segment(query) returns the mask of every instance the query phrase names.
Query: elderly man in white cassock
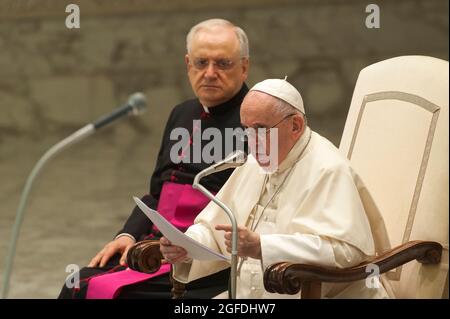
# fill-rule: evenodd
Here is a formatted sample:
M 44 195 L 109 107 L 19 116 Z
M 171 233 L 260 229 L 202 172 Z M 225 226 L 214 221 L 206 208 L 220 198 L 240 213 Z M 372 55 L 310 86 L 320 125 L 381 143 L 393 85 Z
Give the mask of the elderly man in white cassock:
M 246 130 L 251 153 L 244 165 L 236 169 L 217 195 L 233 212 L 239 225 L 238 244 L 237 298 L 298 298 L 299 295 L 290 296 L 269 293 L 263 289 L 263 270 L 273 263 L 285 261 L 333 267 L 347 267 L 356 265 L 375 254 L 374 238 L 369 221 L 371 213 L 377 215 L 376 206 L 364 201 L 371 197 L 363 194 L 367 191 L 357 175 L 332 143 L 308 128 L 301 94 L 285 80 L 269 79 L 256 84 L 249 92 L 241 105 L 241 121 Z M 197 217 L 194 224 L 185 232 L 188 236 L 218 252 L 229 255 L 231 251 L 231 228 L 227 215 L 212 201 Z M 229 267 L 227 262 L 217 261 L 191 260 L 183 248 L 173 245 L 164 236 L 160 241 L 162 254 L 166 260 L 174 265 L 174 279 L 186 283 Z M 349 284 L 322 284 L 322 298 L 383 298 L 388 296 L 382 285 L 366 285 L 366 281 L 362 280 Z

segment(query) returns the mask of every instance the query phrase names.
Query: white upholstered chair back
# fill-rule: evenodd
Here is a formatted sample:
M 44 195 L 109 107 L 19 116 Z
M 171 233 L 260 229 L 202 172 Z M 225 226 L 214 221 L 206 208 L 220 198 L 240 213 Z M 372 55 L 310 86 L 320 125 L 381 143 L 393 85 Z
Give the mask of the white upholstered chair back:
M 447 61 L 425 56 L 403 56 L 390 59 L 368 66 L 360 72 L 356 85 L 340 145 L 340 149 L 350 160 L 355 170 L 362 178 L 382 214 L 392 247 L 411 240 L 428 240 L 440 242 L 444 247 L 441 264 L 437 265 L 426 265 L 413 261 L 387 274 L 392 289 L 391 293 L 398 298 L 435 298 L 448 297 L 449 182 L 449 113 L 448 109 L 449 95 L 449 70 Z

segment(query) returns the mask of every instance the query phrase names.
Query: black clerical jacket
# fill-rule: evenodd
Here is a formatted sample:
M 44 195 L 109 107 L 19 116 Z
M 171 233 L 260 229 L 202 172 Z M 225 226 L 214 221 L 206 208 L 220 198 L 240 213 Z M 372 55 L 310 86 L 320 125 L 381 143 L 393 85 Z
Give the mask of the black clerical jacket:
M 193 143 L 189 143 L 190 153 L 190 158 L 176 164 L 171 160 L 170 153 L 173 146 L 181 140 L 170 138 L 171 132 L 176 128 L 185 128 L 190 132 L 191 141 L 195 141 L 193 134 L 193 126 L 194 120 L 199 120 L 195 123 L 201 126 L 201 133 L 208 128 L 216 128 L 220 130 L 222 150 L 221 159 L 225 158 L 225 146 L 226 128 L 232 129 L 241 128 L 240 117 L 240 106 L 248 90 L 247 86 L 244 84 L 240 91 L 230 100 L 220 105 L 209 108 L 207 113 L 198 99 L 188 100 L 174 107 L 170 115 L 165 128 L 155 168 L 150 181 L 150 192 L 141 199 L 150 207 L 156 210 L 163 183 L 167 181 L 184 184 L 192 184 L 196 174 L 214 163 L 204 163 L 203 156 L 199 156 L 197 148 L 197 159 L 200 158 L 200 162 L 194 161 L 194 154 Z M 118 233 L 127 233 L 133 235 L 138 241 L 143 239 L 152 232 L 152 223 L 136 205 L 124 226 Z M 205 177 L 201 183 L 211 191 L 218 192 L 231 174 L 231 169 Z M 201 141 L 201 148 L 208 144 L 211 137 Z M 236 150 L 236 143 L 233 143 L 233 150 Z M 197 128 L 195 134 L 199 134 Z

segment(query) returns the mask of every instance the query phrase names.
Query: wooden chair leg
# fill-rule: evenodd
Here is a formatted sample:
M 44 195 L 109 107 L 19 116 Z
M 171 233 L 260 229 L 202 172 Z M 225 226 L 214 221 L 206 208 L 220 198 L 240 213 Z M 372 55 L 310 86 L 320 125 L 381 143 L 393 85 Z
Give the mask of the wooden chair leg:
M 171 268 L 170 275 L 170 280 L 173 286 L 171 290 L 172 298 L 173 299 L 182 299 L 184 296 L 186 291 L 184 282 L 183 284 L 175 280 L 172 275 L 172 270 Z
M 321 297 L 321 282 L 302 282 L 301 294 L 301 298 L 304 299 L 320 299 Z

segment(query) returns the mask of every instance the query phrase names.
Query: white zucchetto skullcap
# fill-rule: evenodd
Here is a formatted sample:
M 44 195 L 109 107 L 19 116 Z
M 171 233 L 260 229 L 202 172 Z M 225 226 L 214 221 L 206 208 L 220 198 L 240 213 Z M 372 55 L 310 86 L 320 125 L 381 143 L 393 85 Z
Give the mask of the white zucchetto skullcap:
M 296 88 L 289 83 L 286 79 L 267 79 L 254 85 L 249 91 L 258 91 L 269 94 L 282 100 L 288 103 L 300 111 L 305 115 L 305 111 L 302 97 Z

